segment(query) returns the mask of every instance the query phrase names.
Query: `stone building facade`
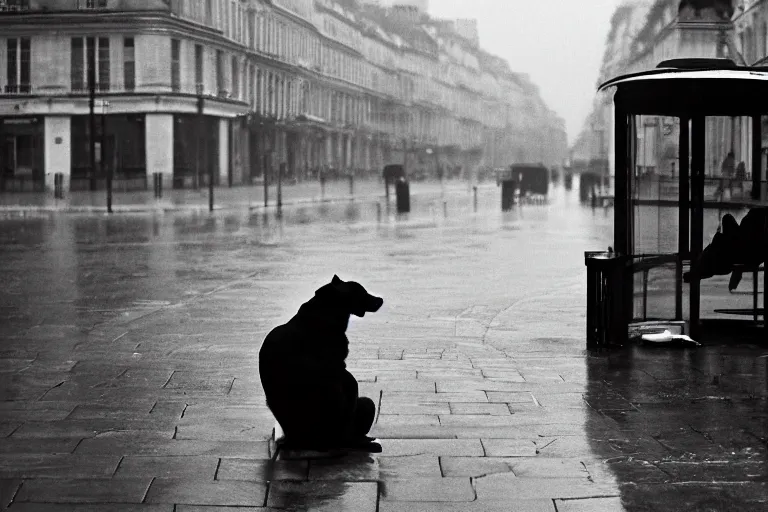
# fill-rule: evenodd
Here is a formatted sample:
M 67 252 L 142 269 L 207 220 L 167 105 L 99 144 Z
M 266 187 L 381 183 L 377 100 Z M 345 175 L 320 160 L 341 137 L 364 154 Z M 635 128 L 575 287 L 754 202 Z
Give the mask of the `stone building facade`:
M 524 75 L 512 72 L 505 61 L 487 53 L 457 31 L 455 23 L 431 19 L 419 10 L 378 7 L 349 0 L 0 0 L 0 189 L 7 191 L 50 189 L 55 175 L 61 173 L 70 189 L 100 188 L 109 169 L 123 188 L 144 188 L 151 173 L 160 173 L 168 186 L 189 187 L 206 183 L 209 169 L 218 185 L 251 184 L 284 163 L 289 178 L 299 180 L 325 173 L 374 173 L 387 163 L 406 161 L 409 169 L 461 168 L 464 173 L 482 166 L 496 167 L 522 160 L 557 164 L 567 149 L 563 121 L 545 106 L 535 87 Z M 94 76 L 95 101 L 90 104 L 89 76 Z

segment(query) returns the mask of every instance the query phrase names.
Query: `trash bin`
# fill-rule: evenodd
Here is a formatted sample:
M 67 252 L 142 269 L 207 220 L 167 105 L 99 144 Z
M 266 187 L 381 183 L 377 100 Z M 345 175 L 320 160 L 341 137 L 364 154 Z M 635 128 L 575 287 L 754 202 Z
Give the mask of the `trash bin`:
M 410 212 L 410 198 L 409 185 L 408 181 L 403 178 L 400 178 L 395 185 L 396 200 L 397 210 L 398 213 L 406 213 Z
M 510 211 L 515 203 L 515 193 L 517 185 L 515 180 L 508 179 L 501 182 L 502 200 L 502 211 Z
M 630 310 L 632 304 L 630 295 L 632 288 L 631 258 L 627 256 L 619 256 L 615 252 L 585 252 L 585 262 L 587 269 L 587 349 L 594 349 L 623 345 L 627 342 Z

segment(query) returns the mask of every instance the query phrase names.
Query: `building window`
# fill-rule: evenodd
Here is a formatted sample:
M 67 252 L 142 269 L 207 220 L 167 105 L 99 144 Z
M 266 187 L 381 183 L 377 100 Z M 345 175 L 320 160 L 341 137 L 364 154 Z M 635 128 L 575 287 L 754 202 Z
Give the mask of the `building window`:
M 123 57 L 124 79 L 124 84 L 125 90 L 132 91 L 135 89 L 135 42 L 133 37 L 126 37 L 124 40 Z
M 249 64 L 249 82 L 248 86 L 249 102 L 250 108 L 255 110 L 255 99 L 256 101 L 255 90 L 256 85 L 255 76 L 255 70 L 253 66 Z
M 171 39 L 171 87 L 172 91 L 177 92 L 181 90 L 180 65 L 180 41 L 177 39 Z
M 224 59 L 224 54 L 222 50 L 216 50 L 216 70 L 217 90 L 217 94 L 221 95 L 225 92 Z
M 73 91 L 81 91 L 86 89 L 89 83 L 89 63 L 92 57 L 95 65 L 94 74 L 96 88 L 103 91 L 108 91 L 110 86 L 110 68 L 109 39 L 102 37 L 98 38 L 90 37 L 77 37 L 71 39 L 71 83 Z
M 5 86 L 5 93 L 28 93 L 32 90 L 30 82 L 31 78 L 30 59 L 31 43 L 29 38 L 9 38 L 7 41 L 7 83 Z
M 195 47 L 195 74 L 196 94 L 202 94 L 204 85 L 204 56 L 203 49 L 202 45 L 196 44 Z
M 78 0 L 78 9 L 103 9 L 107 7 L 107 0 Z
M 110 55 L 109 38 L 98 38 L 98 62 L 97 66 L 98 78 L 98 86 L 101 91 L 108 91 L 110 82 Z
M 240 75 L 239 64 L 236 56 L 232 56 L 232 71 L 231 69 L 232 76 L 232 98 L 239 98 L 240 80 Z
M 0 12 L 9 11 L 20 11 L 29 9 L 29 0 L 6 0 L 4 1 L 0 1 Z

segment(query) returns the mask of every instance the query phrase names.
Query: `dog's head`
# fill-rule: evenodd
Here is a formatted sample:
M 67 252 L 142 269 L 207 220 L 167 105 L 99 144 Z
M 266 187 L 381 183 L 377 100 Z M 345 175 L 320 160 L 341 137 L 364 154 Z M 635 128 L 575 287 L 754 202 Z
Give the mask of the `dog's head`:
M 375 296 L 367 292 L 363 286 L 356 282 L 350 281 L 343 281 L 335 274 L 331 282 L 316 291 L 315 296 L 320 299 L 327 305 L 338 308 L 358 317 L 363 317 L 366 312 L 375 312 L 379 310 L 383 303 L 383 299 Z

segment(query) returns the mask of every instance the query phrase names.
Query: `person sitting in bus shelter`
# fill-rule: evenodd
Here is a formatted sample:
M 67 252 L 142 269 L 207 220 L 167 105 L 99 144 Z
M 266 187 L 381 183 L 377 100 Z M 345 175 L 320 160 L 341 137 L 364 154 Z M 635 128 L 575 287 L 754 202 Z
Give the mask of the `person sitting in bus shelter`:
M 700 280 L 706 279 L 717 275 L 731 275 L 729 283 L 729 291 L 736 290 L 742 278 L 742 270 L 734 269 L 734 265 L 742 265 L 748 267 L 755 267 L 765 262 L 768 254 L 768 207 L 752 208 L 739 224 L 730 213 L 723 216 L 721 227 L 693 265 L 690 272 L 683 273 L 684 282 L 690 282 L 694 277 Z

